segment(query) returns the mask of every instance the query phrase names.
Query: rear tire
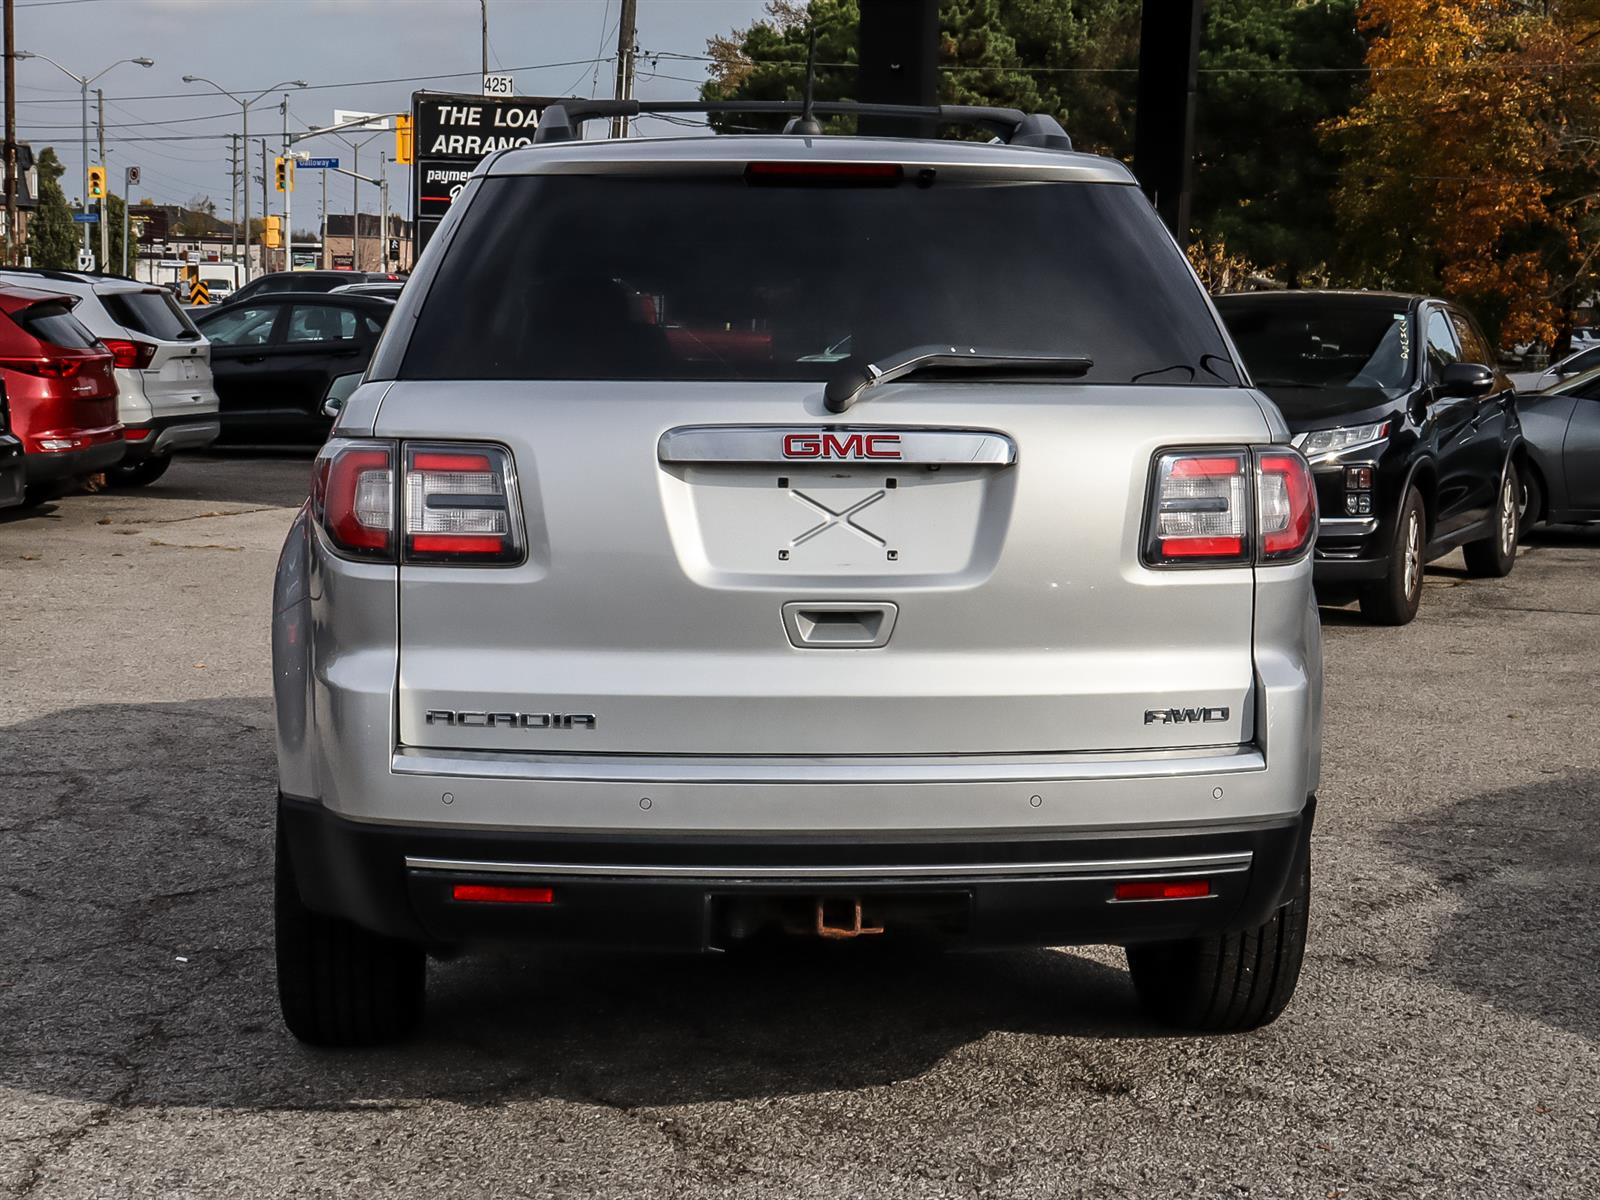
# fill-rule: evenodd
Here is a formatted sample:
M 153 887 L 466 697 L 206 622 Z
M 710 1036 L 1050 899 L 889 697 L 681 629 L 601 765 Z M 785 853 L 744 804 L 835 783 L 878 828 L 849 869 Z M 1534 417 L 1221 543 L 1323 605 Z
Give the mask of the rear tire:
M 373 933 L 345 920 L 311 911 L 302 901 L 281 835 L 276 850 L 274 910 L 277 977 L 281 1010 L 286 1026 L 298 1040 L 314 1046 L 335 1047 L 369 1046 L 398 1040 L 414 1030 L 423 1013 L 426 957 L 421 946 Z
M 1360 594 L 1360 606 L 1363 616 L 1373 623 L 1394 626 L 1408 625 L 1416 616 L 1420 603 L 1425 565 L 1424 556 L 1426 545 L 1426 511 L 1420 493 L 1413 487 L 1408 490 L 1398 516 L 1394 543 L 1390 551 L 1386 574 L 1382 579 L 1366 586 Z
M 1529 465 L 1522 480 L 1523 493 L 1520 508 L 1519 539 L 1543 520 L 1544 500 L 1544 489 L 1537 470 Z
M 1301 968 L 1308 935 L 1310 864 L 1308 851 L 1295 894 L 1264 924 L 1253 929 L 1177 941 L 1129 946 L 1126 952 L 1134 987 L 1145 1010 L 1164 1023 L 1190 1031 L 1217 1033 L 1246 1031 L 1262 1027 L 1276 1019 L 1292 999 Z
M 152 456 L 131 464 L 121 464 L 108 469 L 106 473 L 107 483 L 114 488 L 126 488 L 146 486 L 153 483 L 165 474 L 172 461 L 170 453 L 156 456 Z
M 1518 541 L 1522 487 L 1515 464 L 1508 463 L 1497 493 L 1490 536 L 1480 541 L 1464 545 L 1463 552 L 1469 576 L 1482 578 L 1501 578 L 1510 574 L 1515 564 Z

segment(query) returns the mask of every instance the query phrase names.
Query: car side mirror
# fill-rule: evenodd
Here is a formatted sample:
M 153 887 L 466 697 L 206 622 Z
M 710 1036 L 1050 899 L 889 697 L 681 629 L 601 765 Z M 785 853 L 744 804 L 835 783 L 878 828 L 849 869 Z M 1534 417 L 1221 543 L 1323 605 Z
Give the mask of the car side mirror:
M 1450 363 L 1441 370 L 1439 381 L 1439 395 L 1452 398 L 1476 398 L 1491 392 L 1495 383 L 1495 374 L 1488 366 L 1471 363 Z
M 359 386 L 363 378 L 364 372 L 357 372 L 338 376 L 331 381 L 322 406 L 323 414 L 331 418 L 337 418 L 349 398 Z

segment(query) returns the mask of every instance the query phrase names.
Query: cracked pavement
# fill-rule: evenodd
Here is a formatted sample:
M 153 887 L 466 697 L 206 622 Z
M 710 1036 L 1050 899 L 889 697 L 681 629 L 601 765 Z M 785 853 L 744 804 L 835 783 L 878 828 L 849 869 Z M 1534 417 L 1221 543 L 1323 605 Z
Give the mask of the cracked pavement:
M 434 964 L 425 1029 L 412 1044 L 375 1053 L 314 1053 L 296 1045 L 277 1022 L 268 925 L 273 781 L 267 613 L 276 547 L 309 477 L 306 460 L 242 456 L 184 459 L 150 490 L 69 498 L 42 511 L 0 516 L 0 1197 L 472 1196 L 560 1197 L 1591 1196 L 1600 1177 L 1600 865 L 1600 738 L 1592 714 L 1600 672 L 1600 529 L 1542 532 L 1507 581 L 1466 581 L 1457 556 L 1430 570 L 1419 622 L 1403 630 L 1365 628 L 1344 610 L 1327 610 L 1328 742 L 1315 854 L 1312 942 L 1296 1001 L 1272 1028 L 1232 1039 L 1176 1038 L 1138 1015 L 1119 954 L 1102 949 L 909 958 L 858 945 L 706 960 L 527 953 Z

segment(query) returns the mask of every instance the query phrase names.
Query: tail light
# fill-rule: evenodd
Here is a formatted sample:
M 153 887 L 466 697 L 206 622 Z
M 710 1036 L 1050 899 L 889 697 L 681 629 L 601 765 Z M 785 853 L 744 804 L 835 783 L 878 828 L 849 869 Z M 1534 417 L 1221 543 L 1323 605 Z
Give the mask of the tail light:
M 102 338 L 102 342 L 112 354 L 115 368 L 144 370 L 149 367 L 157 348 L 154 344 L 133 340 Z
M 0 367 L 43 378 L 56 379 L 66 379 L 75 377 L 84 366 L 96 362 L 94 358 L 74 358 L 39 359 L 15 358 L 0 359 Z
M 1253 452 L 1242 449 L 1213 449 L 1164 453 L 1156 459 L 1147 511 L 1144 560 L 1150 566 L 1221 566 L 1294 560 L 1308 551 L 1316 534 L 1315 494 L 1309 467 L 1300 452 L 1280 446 Z
M 393 443 L 335 440 L 326 443 L 315 464 L 311 501 L 313 516 L 334 546 L 347 557 L 392 560 L 394 551 L 394 520 Z
M 498 447 L 454 444 L 421 445 L 406 444 L 404 560 L 411 562 L 471 562 L 500 563 L 520 560 L 522 553 L 515 511 L 515 483 L 508 453 Z
M 334 546 L 343 556 L 396 561 L 447 564 L 502 564 L 522 561 L 523 548 L 515 479 L 509 453 L 499 447 L 468 443 L 422 444 L 337 439 L 329 442 L 317 459 L 312 492 L 312 514 Z M 394 471 L 397 460 L 405 463 L 398 487 Z
M 1311 471 L 1305 458 L 1298 451 L 1273 449 L 1257 452 L 1257 486 L 1260 536 L 1260 557 L 1264 562 L 1296 558 L 1309 549 L 1314 539 L 1317 521 L 1315 493 Z

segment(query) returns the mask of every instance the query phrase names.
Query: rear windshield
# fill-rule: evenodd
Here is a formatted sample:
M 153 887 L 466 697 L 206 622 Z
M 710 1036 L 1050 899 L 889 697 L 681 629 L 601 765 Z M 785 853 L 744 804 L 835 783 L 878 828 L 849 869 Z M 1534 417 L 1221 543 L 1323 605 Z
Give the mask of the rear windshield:
M 1217 306 L 1256 385 L 1263 387 L 1354 388 L 1393 391 L 1408 386 L 1415 357 L 1413 332 L 1405 301 L 1386 304 L 1340 298 L 1308 299 L 1293 297 L 1281 300 L 1221 297 Z
M 52 300 L 37 303 L 13 315 L 14 321 L 29 334 L 46 343 L 60 348 L 77 350 L 98 348 L 99 342 L 95 335 L 72 314 L 72 303 Z
M 102 294 L 100 298 L 111 317 L 127 329 L 162 341 L 183 340 L 196 340 L 201 336 L 169 293 L 151 291 Z
M 484 179 L 440 267 L 411 336 L 399 376 L 420 379 L 559 379 L 824 380 L 848 357 L 868 361 L 932 342 L 1088 357 L 1095 363 L 1085 378 L 1098 383 L 1236 384 L 1224 342 L 1203 296 L 1145 199 L 1132 187 L 1105 184 L 939 180 L 886 187 L 748 186 L 741 177 L 528 176 Z

